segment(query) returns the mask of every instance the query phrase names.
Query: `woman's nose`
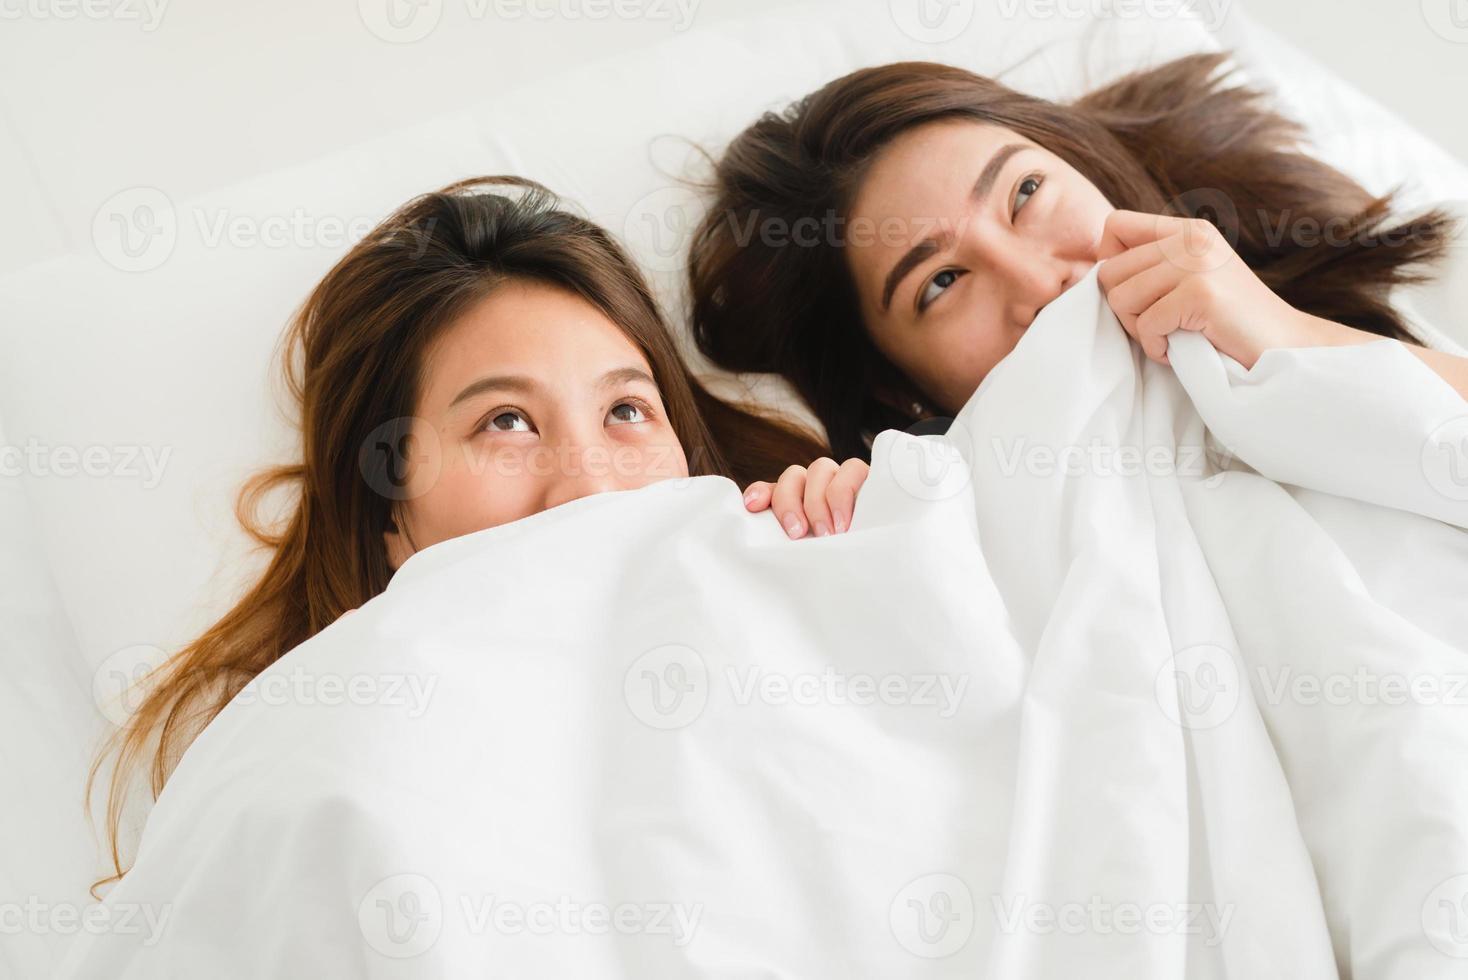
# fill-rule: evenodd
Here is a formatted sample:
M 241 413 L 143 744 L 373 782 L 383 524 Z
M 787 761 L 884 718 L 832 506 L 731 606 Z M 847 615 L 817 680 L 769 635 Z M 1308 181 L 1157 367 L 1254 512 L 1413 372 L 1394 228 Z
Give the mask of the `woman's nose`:
M 603 443 L 564 443 L 557 446 L 548 476 L 544 506 L 548 509 L 577 499 L 623 488 L 618 478 L 618 464 L 613 448 Z
M 1022 327 L 1028 327 L 1042 308 L 1051 302 L 1084 274 L 1079 263 L 1063 259 L 1043 247 L 1011 239 L 981 245 L 980 267 L 991 271 L 991 287 L 1002 300 L 1005 309 L 1013 322 Z

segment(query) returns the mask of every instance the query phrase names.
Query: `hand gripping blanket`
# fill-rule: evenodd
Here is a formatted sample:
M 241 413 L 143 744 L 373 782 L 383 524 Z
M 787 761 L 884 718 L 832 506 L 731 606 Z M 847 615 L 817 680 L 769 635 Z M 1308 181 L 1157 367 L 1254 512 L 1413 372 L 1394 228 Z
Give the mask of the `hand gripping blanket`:
M 748 515 L 732 482 L 708 476 L 593 497 L 420 551 L 383 594 L 294 650 L 248 685 L 192 745 L 150 815 L 133 870 L 113 889 L 67 965 L 70 977 L 585 977 L 1422 978 L 1463 976 L 1468 950 L 1468 404 L 1394 340 L 1346 348 L 1269 351 L 1248 371 L 1195 334 L 1172 335 L 1169 368 L 1145 360 L 1109 311 L 1092 274 L 1047 308 L 941 437 L 882 432 L 848 534 L 789 542 L 771 515 Z

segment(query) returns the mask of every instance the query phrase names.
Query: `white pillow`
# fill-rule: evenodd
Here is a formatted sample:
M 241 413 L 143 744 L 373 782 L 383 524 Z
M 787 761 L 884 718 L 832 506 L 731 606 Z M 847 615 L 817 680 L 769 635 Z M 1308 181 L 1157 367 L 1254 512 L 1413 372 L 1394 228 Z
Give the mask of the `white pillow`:
M 17 976 L 53 976 L 72 937 L 66 919 L 91 901 L 86 893 L 98 867 L 102 852 L 91 843 L 81 802 L 88 767 L 100 741 L 101 718 L 94 706 L 90 682 L 42 555 L 30 507 L 20 482 L 0 476 L 0 638 L 0 766 L 7 782 L 6 805 L 0 808 L 0 901 L 11 907 L 0 940 L 0 975 Z
M 1255 83 L 1272 90 L 1282 112 L 1307 124 L 1314 152 L 1374 192 L 1379 195 L 1400 184 L 1399 205 L 1404 212 L 1468 195 L 1468 167 L 1420 132 L 1274 32 L 1261 25 L 1236 6 L 1219 26 L 1218 40 L 1235 53 L 1235 61 Z
M 0 410 L 17 444 L 34 440 L 46 459 L 78 468 L 83 457 L 106 476 L 28 474 L 44 547 L 84 657 L 93 668 L 115 653 L 142 645 L 175 650 L 223 613 L 255 569 L 231 513 L 234 492 L 246 476 L 265 462 L 290 455 L 295 441 L 266 386 L 274 371 L 273 348 L 293 309 L 362 229 L 411 196 L 466 175 L 511 172 L 533 177 L 583 205 L 591 217 L 626 237 L 671 311 L 682 310 L 681 252 L 696 216 L 693 195 L 681 184 L 693 140 L 714 150 L 763 110 L 777 107 L 856 67 L 907 59 L 945 60 L 994 75 L 1043 45 L 1047 47 L 1006 79 L 1045 96 L 1073 93 L 1122 70 L 1217 46 L 1201 20 L 1176 10 L 1156 21 L 1130 16 L 1107 22 L 1028 14 L 1026 5 L 956 5 L 943 27 L 952 39 L 930 44 L 914 14 L 918 0 L 830 0 L 686 34 L 653 48 L 489 100 L 480 110 L 442 119 L 193 199 L 170 201 L 164 188 L 133 189 L 98 214 L 94 248 L 20 272 L 0 284 L 0 305 L 9 312 L 0 328 Z M 654 239 L 656 226 L 679 235 Z

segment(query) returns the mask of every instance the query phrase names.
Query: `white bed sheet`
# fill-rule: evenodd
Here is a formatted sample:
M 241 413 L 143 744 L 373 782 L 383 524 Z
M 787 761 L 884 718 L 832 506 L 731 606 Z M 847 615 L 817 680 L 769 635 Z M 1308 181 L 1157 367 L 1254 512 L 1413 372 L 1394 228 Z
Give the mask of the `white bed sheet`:
M 747 515 L 730 481 L 712 476 L 597 496 L 417 553 L 384 593 L 268 668 L 194 743 L 153 813 L 135 869 L 107 900 L 109 931 L 83 938 L 68 977 L 141 980 L 169 972 L 217 976 L 994 977 L 1031 980 L 1259 977 L 1450 980 L 1468 949 L 1439 903 L 1468 899 L 1468 608 L 1403 606 L 1368 589 L 1316 506 L 1369 545 L 1370 566 L 1409 581 L 1430 565 L 1468 582 L 1468 486 L 1444 484 L 1434 456 L 1443 423 L 1468 422 L 1463 400 L 1398 343 L 1266 352 L 1249 372 L 1191 333 L 1172 342 L 1173 371 L 1142 358 L 1102 299 L 1094 271 L 1045 311 L 940 438 L 884 432 L 848 534 L 790 542 L 770 514 Z M 1269 477 L 1298 479 L 1314 489 L 1294 494 Z
M 9 685 L 3 690 L 7 777 L 24 789 L 22 806 L 9 809 L 0 900 L 80 904 L 92 873 L 103 870 L 80 818 L 80 771 L 105 723 L 91 696 L 94 672 L 113 653 L 141 644 L 171 648 L 189 638 L 238 588 L 243 540 L 229 527 L 228 494 L 251 467 L 288 447 L 279 430 L 261 427 L 274 408 L 260 393 L 272 341 L 295 302 L 335 257 L 330 248 L 184 253 L 156 274 L 126 274 L 105 266 L 90 245 L 75 255 L 0 281 L 0 300 L 8 311 L 0 333 L 8 379 L 0 388 L 0 415 L 13 420 L 12 439 L 74 444 L 151 442 L 181 450 L 161 491 L 119 481 L 104 487 L 30 479 L 0 481 L 0 518 L 12 546 L 0 553 L 6 601 L 0 612 Z M 678 276 L 646 241 L 636 239 L 636 198 L 659 202 L 671 184 L 655 172 L 685 159 L 649 135 L 634 150 L 617 142 L 614 113 L 565 137 L 596 140 L 615 159 L 655 163 L 619 189 L 616 168 L 580 172 L 561 146 L 530 147 L 512 138 L 525 118 L 561 109 L 569 88 L 546 86 L 542 105 L 523 92 L 518 106 L 426 123 L 420 128 L 190 203 L 261 216 L 289 201 L 341 218 L 379 215 L 411 193 L 473 171 L 521 169 L 583 200 L 599 219 L 627 232 L 670 303 L 677 303 Z M 1311 127 L 1323 155 L 1377 190 L 1407 178 L 1413 203 L 1468 195 L 1464 167 L 1357 91 L 1254 24 L 1236 3 L 1215 41 L 1235 47 L 1252 76 L 1274 83 Z M 816 16 L 807 5 L 790 13 L 805 29 L 780 37 L 759 26 L 731 24 L 713 38 L 685 39 L 698 59 L 712 66 L 737 56 L 745 66 L 769 56 L 788 83 L 771 106 L 861 62 L 943 51 L 905 46 L 860 28 L 851 4 L 836 18 Z M 665 133 L 726 134 L 751 115 L 736 84 L 688 91 L 699 101 L 669 114 Z M 656 111 L 667 86 L 637 68 L 676 63 L 664 50 L 599 67 L 587 75 Z M 73 936 L 54 930 L 0 935 L 0 963 L 20 976 L 43 975 Z M 203 405 L 209 397 L 223 397 L 216 419 L 234 435 L 222 454 L 207 448 L 220 441 L 177 423 L 179 405 Z M 1040 89 L 1063 84 L 1070 70 L 1063 43 L 1016 78 Z M 1027 51 L 1022 34 L 984 36 L 987 64 L 1010 63 Z M 1464 340 L 1461 288 L 1426 314 Z M 1187 29 L 1180 47 L 1191 50 L 1214 42 Z M 206 311 L 215 318 L 208 336 L 195 329 Z

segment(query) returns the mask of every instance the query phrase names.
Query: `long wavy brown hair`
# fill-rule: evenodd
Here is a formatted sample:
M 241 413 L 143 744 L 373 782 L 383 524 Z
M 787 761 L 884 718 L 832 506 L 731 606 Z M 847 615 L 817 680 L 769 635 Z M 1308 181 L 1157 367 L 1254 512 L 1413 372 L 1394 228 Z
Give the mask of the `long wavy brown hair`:
M 238 520 L 269 557 L 264 573 L 230 611 L 150 676 L 139 708 L 108 742 L 90 770 L 88 800 L 104 762 L 113 757 L 105 824 L 115 873 L 95 883 L 92 891 L 123 876 L 119 824 L 135 778 L 145 769 L 155 799 L 193 738 L 245 684 L 293 648 L 385 589 L 393 573 L 383 543 L 395 501 L 373 489 L 389 486 L 391 457 L 367 449 L 414 412 L 425 353 L 456 316 L 509 280 L 532 280 L 572 291 L 603 312 L 646 357 L 693 475 L 723 475 L 741 483 L 776 478 L 786 465 L 824 454 L 815 436 L 749 408 L 717 400 L 688 372 L 642 275 L 607 231 L 563 209 L 544 186 L 513 177 L 484 177 L 463 181 L 411 201 L 370 232 L 320 282 L 289 325 L 280 352 L 284 380 L 298 418 L 302 442 L 300 461 L 265 469 L 245 484 L 235 505 Z M 266 523 L 258 514 L 276 492 L 288 493 L 285 520 Z
M 869 458 L 868 438 L 884 428 L 907 428 L 920 419 L 903 406 L 931 400 L 876 349 L 863 324 L 842 242 L 819 234 L 801 240 L 747 234 L 760 221 L 790 229 L 830 227 L 847 216 L 870 161 L 897 136 L 924 123 L 958 119 L 1006 127 L 1045 147 L 1087 177 L 1116 208 L 1212 219 L 1262 281 L 1297 309 L 1387 337 L 1415 340 L 1387 299 L 1390 286 L 1429 278 L 1422 264 L 1439 256 L 1453 225 L 1448 213 L 1436 209 L 1405 221 L 1391 221 L 1393 193 L 1376 198 L 1343 173 L 1301 152 L 1302 128 L 1271 109 L 1265 93 L 1226 81 L 1226 53 L 1189 56 L 1126 76 L 1067 104 L 1039 99 L 959 68 L 933 63 L 901 63 L 861 70 L 835 80 L 781 112 L 766 113 L 733 140 L 716 164 L 713 202 L 694 235 L 690 258 L 692 326 L 697 345 L 714 363 L 734 371 L 779 373 L 791 383 L 826 429 L 832 456 Z M 1311 227 L 1331 232 L 1309 236 L 1280 232 Z

